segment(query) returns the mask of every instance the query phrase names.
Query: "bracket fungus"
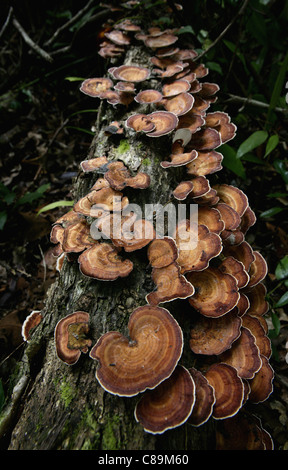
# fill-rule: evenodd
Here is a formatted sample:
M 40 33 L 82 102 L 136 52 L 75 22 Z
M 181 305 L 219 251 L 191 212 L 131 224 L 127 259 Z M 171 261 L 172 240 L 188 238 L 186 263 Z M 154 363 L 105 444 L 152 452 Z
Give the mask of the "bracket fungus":
M 87 194 L 75 203 L 73 209 L 55 222 L 50 237 L 55 246 L 54 254 L 60 259 L 76 260 L 81 273 L 92 281 L 112 281 L 129 276 L 137 260 L 135 251 L 145 247 L 149 264 L 145 267 L 156 288 L 145 296 L 146 305 L 137 307 L 131 315 L 127 326 L 128 336 L 119 331 L 109 331 L 98 338 L 89 355 L 97 364 L 96 377 L 103 389 L 114 395 L 131 397 L 143 393 L 135 408 L 134 417 L 148 433 L 159 434 L 187 422 L 193 426 L 200 426 L 212 418 L 228 424 L 247 402 L 256 403 L 266 400 L 272 392 L 274 373 L 269 363 L 271 344 L 268 335 L 268 324 L 264 316 L 268 311 L 264 281 L 268 268 L 264 257 L 247 242 L 246 233 L 257 222 L 245 192 L 231 184 L 223 183 L 216 173 L 222 170 L 223 154 L 215 149 L 234 138 L 237 128 L 225 111 L 209 111 L 217 100 L 218 84 L 205 80 L 210 70 L 196 59 L 198 53 L 191 47 L 182 50 L 177 29 L 163 29 L 153 24 L 146 30 L 128 20 L 118 19 L 114 25 L 110 21 L 98 53 L 104 58 L 120 57 L 128 44 L 142 48 L 146 55 L 145 67 L 141 65 L 141 53 L 131 66 L 129 53 L 123 65 L 117 66 L 110 61 L 109 78 L 89 78 L 81 83 L 81 92 L 105 101 L 112 106 L 124 105 L 123 120 L 110 122 L 103 132 L 113 148 L 114 134 L 128 134 L 139 133 L 152 138 L 167 136 L 163 141 L 172 143 L 159 158 L 161 168 L 170 169 L 175 186 L 162 196 L 184 205 L 195 204 L 198 208 L 198 222 L 194 225 L 186 214 L 177 224 L 172 236 L 159 237 L 152 221 L 131 217 L 126 188 L 145 189 L 150 186 L 150 175 L 128 167 L 125 160 L 115 160 L 105 156 L 83 160 L 79 165 L 88 178 L 101 174 Z M 89 313 L 76 312 L 59 321 L 55 330 L 56 349 L 60 359 L 68 364 L 76 363 L 82 351 L 87 353 L 92 341 L 87 338 Z M 187 304 L 181 315 L 191 312 L 188 331 L 181 327 L 169 311 L 158 305 L 176 300 Z M 246 448 L 272 448 L 270 437 L 257 425 L 258 442 L 245 443 Z M 225 431 L 217 435 L 217 446 L 225 446 Z M 141 8 L 141 2 L 130 1 L 123 4 L 128 8 Z M 184 334 L 188 336 L 187 351 L 182 359 Z M 96 228 L 105 242 L 93 236 L 92 228 Z M 119 230 L 115 235 L 114 226 L 116 221 Z M 153 51 L 149 60 L 149 47 Z M 122 249 L 127 259 L 122 258 Z M 189 368 L 189 359 L 194 366 Z
M 214 389 L 209 383 L 207 379 L 204 374 L 195 368 L 191 367 L 189 371 L 193 378 L 195 384 L 196 396 L 195 402 L 191 413 L 188 419 L 188 423 L 192 425 L 197 427 L 205 423 L 210 417 L 212 415 L 213 407 L 216 401 Z
M 135 65 L 121 65 L 121 66 L 113 68 L 112 72 L 111 70 L 111 74 L 115 80 L 120 80 L 134 83 L 138 83 L 149 79 L 150 75 L 150 71 L 147 67 L 143 67 Z
M 213 408 L 212 415 L 215 419 L 225 419 L 235 415 L 239 410 L 241 408 L 244 396 L 244 385 L 235 368 L 228 364 L 224 363 L 219 363 L 211 365 L 205 374 L 205 376 L 209 383 L 213 388 L 215 392 L 215 403 Z
M 154 434 L 160 434 L 169 429 L 175 428 L 187 421 L 193 409 L 195 401 L 195 384 L 193 378 L 187 369 L 178 364 L 170 377 L 161 383 L 153 390 L 149 390 L 145 392 L 135 407 L 135 415 L 136 421 L 141 423 L 145 431 Z
M 205 316 L 216 318 L 225 314 L 231 310 L 236 306 L 240 296 L 237 285 L 236 279 L 229 274 L 223 273 L 217 268 L 213 267 L 208 267 L 202 271 L 196 272 L 189 272 L 185 275 L 195 288 L 195 294 L 188 299 L 191 306 Z
M 90 357 L 98 361 L 98 367 L 95 376 L 103 388 L 113 394 L 121 396 L 133 396 L 148 389 L 153 389 L 172 374 L 181 356 L 183 347 L 183 333 L 177 322 L 167 310 L 163 308 L 146 305 L 135 309 L 131 315 L 128 324 L 129 338 L 116 331 L 107 332 L 100 338 L 90 351 Z
M 190 330 L 190 340 L 189 342 L 191 350 L 196 354 L 209 355 L 219 355 L 231 347 L 232 343 L 241 335 L 241 325 L 242 323 L 240 318 L 237 314 L 237 309 L 234 309 L 219 318 L 212 318 L 200 316 Z
M 92 344 L 92 340 L 86 337 L 89 331 L 89 313 L 81 311 L 77 311 L 61 319 L 57 324 L 55 330 L 55 343 L 57 355 L 62 361 L 69 365 L 75 364 L 79 359 L 82 353 L 80 352 L 87 353 Z
M 194 294 L 195 290 L 191 283 L 182 275 L 180 270 L 180 266 L 175 261 L 167 266 L 152 269 L 152 278 L 154 282 L 157 287 L 156 291 L 150 292 L 146 297 L 146 302 L 152 305 L 157 305 L 160 303 L 167 302 L 179 298 L 183 299 L 189 297 Z
M 87 249 L 79 256 L 78 260 L 81 273 L 85 276 L 100 280 L 111 281 L 121 277 L 127 277 L 133 269 L 133 263 L 128 259 L 124 259 L 119 256 L 118 250 L 111 243 L 101 242 L 103 243 L 98 243 Z
M 156 238 L 150 244 L 147 251 L 147 255 L 150 263 L 152 267 L 156 268 L 160 268 L 165 267 L 169 265 L 173 262 L 177 260 L 178 256 L 178 249 L 174 239 L 171 237 L 166 236 L 166 237 L 160 239 Z
M 31 338 L 31 332 L 39 325 L 42 320 L 42 315 L 41 311 L 37 310 L 33 310 L 25 319 L 22 325 L 21 333 L 24 341 L 30 342 Z
M 108 78 L 100 77 L 102 78 L 90 78 L 83 81 L 80 87 L 80 91 L 87 95 L 91 97 L 99 97 L 102 93 L 108 91 L 106 90 L 110 90 L 113 85 L 113 81 Z
M 128 186 L 133 188 L 142 189 L 146 189 L 150 184 L 150 176 L 146 173 L 140 172 L 134 176 L 132 176 L 127 168 L 122 161 L 115 161 L 107 164 L 107 170 L 104 174 L 104 178 L 108 181 L 109 185 L 115 190 L 121 190 Z
M 216 233 L 210 232 L 208 228 L 204 225 L 198 225 L 196 231 L 194 225 L 190 221 L 186 219 L 178 223 L 175 234 L 175 239 L 179 254 L 177 260 L 178 263 L 181 269 L 181 273 L 184 274 L 193 271 L 202 271 L 207 268 L 211 259 L 218 256 L 222 250 L 221 238 Z

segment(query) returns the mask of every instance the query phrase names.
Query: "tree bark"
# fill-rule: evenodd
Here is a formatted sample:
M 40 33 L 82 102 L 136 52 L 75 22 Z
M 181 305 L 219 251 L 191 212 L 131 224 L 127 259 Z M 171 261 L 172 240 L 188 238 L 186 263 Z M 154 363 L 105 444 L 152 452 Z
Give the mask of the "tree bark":
M 22 358 L 18 365 L 11 399 L 4 410 L 0 426 L 0 434 L 7 442 L 8 450 L 62 450 L 66 449 L 121 450 L 166 450 L 206 449 L 213 448 L 214 425 L 212 420 L 197 429 L 187 424 L 158 436 L 146 433 L 134 417 L 134 409 L 139 397 L 123 398 L 108 393 L 102 389 L 95 377 L 97 363 L 86 354 L 82 354 L 80 359 L 74 366 L 69 366 L 59 360 L 56 354 L 54 339 L 54 329 L 60 319 L 77 310 L 90 312 L 90 335 L 94 344 L 103 333 L 114 329 L 127 335 L 127 325 L 129 317 L 135 308 L 146 304 L 145 296 L 154 289 L 145 248 L 128 255 L 135 265 L 132 273 L 126 278 L 111 282 L 99 281 L 84 277 L 80 272 L 77 260 L 72 262 L 65 261 L 59 277 L 50 289 L 42 312 L 43 320 L 34 332 L 31 341 L 27 344 Z M 144 171 L 151 176 L 151 186 L 144 190 L 128 189 L 124 191 L 130 202 L 142 205 L 159 203 L 165 206 L 170 200 L 172 191 L 179 181 L 182 169 L 164 170 L 159 165 L 171 147 L 171 136 L 154 139 L 127 130 L 123 136 L 105 134 L 104 129 L 113 119 L 123 122 L 133 110 L 142 111 L 136 103 L 127 109 L 122 106 L 112 107 L 101 101 L 95 135 L 89 153 L 89 158 L 105 155 L 110 159 L 122 160 L 131 171 Z M 193 356 L 189 348 L 189 327 L 191 316 L 191 309 L 185 301 L 174 301 L 164 305 L 176 318 L 183 330 L 185 344 L 181 364 L 190 368 L 193 364 Z M 99 175 L 80 172 L 74 186 L 75 200 L 87 194 Z M 148 55 L 138 47 L 134 46 L 127 51 L 125 63 L 148 65 Z

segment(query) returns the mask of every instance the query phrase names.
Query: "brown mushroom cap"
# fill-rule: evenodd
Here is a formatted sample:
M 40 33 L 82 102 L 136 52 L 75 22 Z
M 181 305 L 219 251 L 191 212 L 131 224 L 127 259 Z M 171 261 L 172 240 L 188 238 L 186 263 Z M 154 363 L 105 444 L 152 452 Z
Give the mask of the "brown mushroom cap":
M 255 338 L 248 328 L 242 327 L 240 336 L 232 345 L 230 349 L 221 354 L 221 360 L 227 364 L 229 364 L 234 367 L 237 371 L 240 377 L 246 379 L 252 379 L 257 371 L 260 369 L 262 362 L 260 357 L 259 348 L 257 347 Z
M 134 176 L 132 176 L 127 168 L 122 161 L 116 161 L 108 164 L 108 171 L 104 174 L 104 178 L 108 181 L 109 185 L 115 190 L 121 190 L 127 187 L 131 187 L 141 189 L 146 189 L 150 184 L 150 177 L 148 174 L 141 172 Z
M 238 260 L 242 262 L 246 271 L 249 275 L 249 270 L 252 263 L 255 259 L 254 253 L 252 248 L 247 241 L 244 241 L 238 245 L 225 246 L 223 250 L 223 253 L 225 257 L 231 256 Z
M 190 330 L 190 342 L 189 342 L 191 350 L 196 354 L 211 355 L 218 355 L 229 349 L 234 341 L 240 336 L 241 326 L 241 320 L 237 313 L 237 309 L 234 309 L 223 316 L 218 318 L 211 318 L 200 316 Z
M 198 150 L 198 155 L 196 159 L 191 163 L 187 164 L 187 173 L 192 175 L 199 176 L 203 176 L 214 173 L 221 170 L 222 168 L 223 155 L 217 151 L 211 150 L 212 151 L 200 152 Z
M 184 181 L 180 182 L 172 193 L 176 200 L 185 200 L 189 194 L 190 193 L 192 192 L 194 185 L 192 180 L 188 180 L 190 181 Z
M 99 97 L 100 94 L 108 90 L 113 86 L 113 82 L 109 78 L 105 78 L 101 77 L 102 78 L 90 78 L 83 81 L 80 88 L 80 91 L 87 95 L 91 96 L 92 97 Z
M 178 255 L 178 251 L 177 246 L 174 239 L 167 236 L 163 238 L 155 238 L 150 244 L 147 251 L 147 255 L 151 266 L 157 268 L 161 268 L 169 265 L 177 259 Z
M 121 92 L 134 93 L 135 91 L 135 86 L 133 82 L 127 82 L 122 81 L 118 82 L 114 85 L 114 89 L 117 91 Z
M 166 33 L 158 36 L 148 36 L 144 41 L 145 45 L 150 48 L 155 49 L 170 46 L 174 44 L 178 39 L 178 37 L 173 35 L 173 34 Z
M 208 128 L 201 129 L 192 135 L 192 137 L 188 147 L 190 149 L 195 149 L 202 152 L 215 149 L 221 145 L 221 137 L 218 131 L 214 129 L 206 127 Z
M 192 133 L 194 133 L 200 130 L 201 128 L 205 123 L 204 117 L 200 115 L 198 115 L 193 112 L 193 107 L 190 112 L 188 112 L 183 115 L 179 116 L 179 123 L 177 127 L 179 129 L 185 128 L 189 129 Z
M 23 340 L 28 342 L 32 339 L 30 334 L 32 329 L 36 328 L 40 323 L 41 322 L 43 317 L 42 316 L 41 311 L 37 310 L 34 310 L 26 317 L 22 325 L 21 333 L 23 338 Z
M 188 423 L 194 426 L 199 426 L 205 423 L 210 418 L 216 398 L 215 397 L 215 393 L 213 387 L 209 383 L 207 379 L 201 372 L 194 368 L 190 368 L 189 371 L 194 381 L 196 389 L 196 400 L 191 413 L 188 419 Z
M 81 169 L 85 172 L 88 172 L 98 170 L 105 166 L 108 162 L 108 160 L 106 156 L 101 156 L 103 157 L 98 157 L 87 160 L 82 161 L 80 164 Z
M 123 31 L 117 30 L 115 29 L 104 33 L 105 37 L 117 45 L 129 45 L 131 41 L 129 36 L 122 32 Z
M 226 143 L 234 138 L 236 133 L 237 128 L 235 124 L 231 123 L 231 118 L 227 113 L 221 112 L 215 112 L 213 113 L 209 113 L 205 116 L 206 124 L 209 127 L 215 128 L 219 132 L 221 136 L 222 144 Z M 202 90 L 199 92 L 200 96 L 203 96 L 203 92 L 204 90 L 202 86 Z M 205 95 L 204 98 L 205 100 Z
M 100 280 L 111 281 L 116 279 L 119 277 L 125 277 L 129 275 L 133 268 L 133 263 L 129 259 L 124 260 L 119 256 L 118 251 L 112 244 L 102 242 L 87 249 L 79 256 L 78 260 L 81 273 L 87 276 Z
M 196 177 L 192 179 L 193 184 L 193 188 L 191 192 L 189 194 L 189 198 L 196 199 L 196 203 L 198 198 L 203 196 L 209 193 L 210 189 L 211 189 L 209 181 L 205 176 L 196 176 Z
M 181 274 L 179 265 L 175 262 L 172 262 L 170 265 L 159 268 L 153 268 L 152 273 L 152 278 L 157 287 L 157 290 L 150 293 L 146 296 L 146 301 L 151 305 L 157 305 L 160 303 L 167 302 L 175 299 L 180 298 L 184 299 L 191 296 L 195 291 L 195 290 L 191 283 Z
M 209 267 L 204 270 L 197 272 L 190 272 L 186 274 L 187 279 L 190 281 L 195 288 L 196 292 L 193 296 L 189 298 L 190 305 L 205 316 L 217 318 L 227 313 L 235 307 L 239 299 L 239 294 L 236 279 L 230 275 L 222 272 L 216 268 Z
M 215 392 L 215 396 L 216 400 L 213 409 L 212 416 L 216 419 L 226 419 L 236 414 L 239 410 L 241 408 L 244 396 L 244 385 L 235 368 L 225 363 L 220 363 L 216 364 L 213 364 L 207 371 L 205 375 L 209 383 L 213 388 Z
M 217 190 L 217 194 L 220 198 L 220 201 L 225 203 L 230 206 L 242 217 L 246 210 L 248 206 L 248 199 L 244 192 L 238 188 L 234 186 L 226 184 L 217 184 L 212 187 Z
M 240 230 L 244 233 L 244 236 L 247 233 L 248 229 L 256 223 L 256 216 L 252 209 L 248 206 L 241 218 Z
M 174 113 L 167 111 L 156 111 L 147 115 L 148 119 L 155 125 L 155 129 L 152 131 L 145 134 L 150 137 L 157 137 L 171 133 L 177 126 L 178 122 L 178 117 Z
M 193 378 L 187 369 L 182 366 L 177 365 L 174 371 L 168 379 L 161 383 L 153 390 L 147 390 L 135 407 L 135 415 L 136 421 L 142 425 L 145 431 L 154 434 L 159 434 L 165 432 L 166 430 L 175 428 L 183 424 L 188 418 L 193 408 L 195 401 L 195 386 Z
M 154 89 L 149 89 L 141 91 L 134 97 L 134 99 L 137 103 L 144 104 L 148 104 L 157 103 L 161 101 L 163 97 L 162 93 Z
M 64 252 L 69 253 L 79 253 L 88 247 L 92 246 L 93 244 L 98 243 L 90 236 L 90 226 L 85 219 L 78 222 L 71 224 L 64 229 L 64 234 L 62 244 L 62 248 Z
M 111 239 L 113 243 L 116 247 L 123 247 L 126 252 L 130 252 L 141 249 L 147 245 L 155 238 L 156 234 L 152 222 L 145 219 L 139 219 L 134 222 L 133 217 L 125 217 L 121 226 L 121 232 L 120 237 L 116 236 L 112 234 Z
M 150 70 L 147 68 L 134 65 L 121 65 L 121 66 L 113 68 L 112 74 L 114 78 L 113 79 L 126 81 L 136 83 L 144 81 L 150 78 Z
M 219 234 L 223 231 L 224 227 L 224 223 L 222 219 L 219 212 L 216 208 L 207 206 L 199 206 L 198 209 L 198 224 L 201 225 L 206 225 L 210 232 L 215 232 L 213 233 Z
M 256 416 L 251 414 L 243 414 L 241 410 L 238 414 L 230 418 L 224 420 L 219 423 L 221 425 L 217 427 L 216 438 L 216 450 L 259 450 L 273 450 L 273 443 L 271 437 L 262 427 Z
M 252 316 L 260 316 L 264 315 L 268 312 L 269 308 L 269 304 L 267 300 L 266 299 L 267 290 L 264 284 L 260 282 L 257 285 L 250 289 L 245 292 L 245 295 L 248 297 L 250 305 L 249 304 L 249 309 L 247 313 Z
M 242 317 L 248 311 L 250 303 L 248 297 L 242 292 L 241 288 L 239 292 L 240 296 L 236 306 L 238 313 L 239 316 Z
M 129 117 L 126 121 L 126 127 L 130 128 L 138 132 L 142 131 L 143 132 L 150 132 L 154 130 L 155 128 L 155 123 L 152 122 L 146 114 L 134 114 Z
M 249 280 L 249 276 L 244 267 L 243 263 L 242 263 L 231 256 L 228 256 L 228 257 L 224 259 L 219 267 L 219 269 L 223 272 L 227 273 L 235 277 L 237 281 L 238 288 L 244 288 L 247 284 Z
M 163 101 L 164 108 L 168 111 L 173 113 L 178 116 L 184 115 L 189 111 L 192 109 L 195 100 L 193 96 L 194 95 L 192 95 L 188 93 L 181 93 L 171 98 L 168 98 L 164 100 Z
M 164 97 L 170 97 L 175 96 L 179 94 L 188 92 L 191 87 L 191 84 L 186 80 L 175 80 L 170 83 L 167 83 L 163 85 L 162 89 L 162 93 Z
M 99 190 L 93 190 L 86 195 L 75 203 L 74 208 L 75 211 L 84 215 L 93 217 L 97 217 L 102 216 L 104 211 L 119 211 L 127 206 L 129 202 L 127 197 L 122 197 L 123 195 L 121 192 L 117 191 L 110 187 L 104 187 Z
M 198 231 L 198 235 L 193 224 L 191 224 L 189 220 L 183 220 L 177 225 L 176 232 L 174 236 L 179 253 L 177 261 L 181 269 L 182 274 L 193 271 L 201 271 L 207 268 L 211 259 L 219 255 L 222 250 L 222 246 L 220 236 L 212 232 L 204 225 L 198 225 L 197 229 Z
M 160 164 L 162 168 L 166 168 L 182 166 L 186 165 L 196 159 L 198 154 L 196 150 L 193 150 L 189 152 L 184 152 L 184 149 L 182 145 L 179 141 L 175 141 L 172 146 L 172 152 L 170 156 L 169 155 L 170 161 L 162 161 Z
M 216 209 L 220 212 L 221 216 L 221 218 L 224 222 L 225 226 L 225 230 L 236 230 L 239 225 L 241 221 L 240 215 L 237 211 L 227 204 L 222 202 L 221 204 L 220 202 L 216 205 Z
M 113 394 L 124 396 L 133 396 L 147 389 L 153 389 L 171 375 L 177 364 L 182 353 L 183 345 L 183 337 L 181 328 L 171 314 L 164 308 L 149 306 L 143 306 L 135 309 L 131 315 L 128 323 L 129 339 L 116 331 L 108 332 L 101 337 L 89 353 L 91 357 L 99 361 L 99 366 L 96 372 L 96 377 L 104 389 Z
M 262 281 L 263 281 L 266 276 L 268 272 L 268 267 L 266 262 L 263 256 L 257 251 L 253 251 L 254 258 L 255 258 L 253 262 L 251 264 L 249 271 L 248 271 L 250 278 L 249 282 L 247 286 L 248 287 L 250 288 L 255 286 Z
M 261 323 L 259 318 L 250 315 L 247 313 L 242 316 L 242 324 L 245 328 L 249 329 L 255 338 L 255 341 L 261 355 L 266 357 L 269 359 L 272 353 L 271 342 L 270 338 L 267 336 L 265 331 Z
M 273 386 L 274 372 L 272 367 L 269 363 L 268 357 L 261 355 L 261 359 L 262 363 L 261 367 L 252 380 L 249 380 L 250 390 L 249 401 L 255 403 L 259 403 L 267 400 L 273 391 Z
M 78 360 L 80 358 L 81 352 L 86 353 L 93 342 L 86 336 L 89 330 L 89 314 L 82 311 L 77 311 L 61 319 L 57 324 L 55 330 L 55 344 L 58 357 L 64 362 L 69 365 L 75 364 Z

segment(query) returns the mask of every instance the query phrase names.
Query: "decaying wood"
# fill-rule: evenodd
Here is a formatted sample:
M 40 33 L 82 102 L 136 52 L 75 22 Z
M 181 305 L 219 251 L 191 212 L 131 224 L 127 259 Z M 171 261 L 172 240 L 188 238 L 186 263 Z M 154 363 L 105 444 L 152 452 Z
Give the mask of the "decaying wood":
M 159 436 L 147 434 L 134 418 L 134 407 L 140 397 L 120 398 L 104 391 L 95 379 L 96 363 L 87 355 L 83 354 L 77 364 L 69 367 L 57 358 L 54 341 L 54 329 L 59 320 L 73 311 L 82 310 L 90 313 L 91 325 L 91 337 L 94 343 L 107 330 L 118 330 L 127 335 L 127 320 L 135 308 L 145 304 L 145 296 L 154 289 L 145 249 L 128 255 L 134 264 L 134 269 L 128 278 L 110 282 L 91 280 L 80 273 L 78 263 L 65 261 L 59 277 L 48 293 L 41 323 L 34 332 L 32 339 L 26 346 L 15 380 L 15 386 L 9 406 L 5 411 L 0 427 L 0 433 L 9 443 L 9 450 L 96 449 L 108 450 L 115 449 L 140 449 L 144 450 L 163 449 L 177 450 L 194 449 L 208 449 L 213 438 L 213 421 L 203 425 L 200 430 L 188 424 Z M 127 131 L 126 136 L 106 135 L 104 129 L 113 120 L 124 121 L 128 114 L 124 107 L 112 107 L 102 103 L 96 125 L 96 132 L 89 153 L 90 158 L 107 155 L 109 159 L 121 159 L 131 171 L 139 170 L 147 172 L 151 177 L 151 186 L 145 190 L 126 189 L 130 203 L 144 204 L 151 203 L 168 204 L 172 191 L 176 186 L 181 170 L 171 172 L 162 170 L 159 163 L 166 154 L 171 141 L 169 136 L 164 136 L 160 139 L 153 139 Z M 75 200 L 85 195 L 97 179 L 95 173 L 84 174 L 80 170 L 74 188 Z M 189 315 L 185 314 L 183 304 L 176 301 L 169 305 L 169 309 L 183 328 L 186 345 L 189 344 Z M 124 63 L 144 64 L 149 60 L 137 47 L 130 47 Z M 185 365 L 185 354 L 190 354 L 187 366 L 191 366 L 191 352 L 184 351 L 183 360 Z

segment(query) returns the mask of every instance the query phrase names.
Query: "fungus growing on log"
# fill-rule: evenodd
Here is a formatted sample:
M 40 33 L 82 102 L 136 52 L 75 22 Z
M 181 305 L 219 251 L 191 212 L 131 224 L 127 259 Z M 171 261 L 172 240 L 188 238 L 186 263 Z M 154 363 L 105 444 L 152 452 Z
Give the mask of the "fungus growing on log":
M 117 161 L 108 163 L 107 168 L 108 170 L 104 173 L 104 177 L 108 182 L 110 186 L 115 190 L 121 190 L 128 186 L 129 187 L 140 189 L 146 189 L 150 184 L 150 177 L 148 174 L 141 172 L 134 176 L 132 176 L 127 168 L 122 161 Z
M 146 296 L 146 302 L 152 305 L 157 305 L 160 303 L 167 302 L 179 298 L 187 298 L 194 294 L 195 290 L 193 286 L 181 273 L 180 267 L 177 262 L 173 262 L 167 266 L 152 269 L 152 278 L 154 282 L 157 287 L 157 290 L 150 293 Z
M 212 414 L 214 404 L 216 400 L 215 393 L 213 387 L 209 383 L 206 377 L 200 371 L 195 368 L 190 368 L 189 371 L 193 378 L 195 384 L 196 390 L 196 399 L 191 413 L 188 419 L 188 423 L 194 426 L 200 426 L 205 423 L 209 419 Z
M 89 277 L 100 280 L 111 281 L 121 277 L 127 277 L 133 269 L 133 263 L 128 259 L 123 260 L 119 255 L 118 250 L 112 245 L 103 241 L 102 243 L 98 243 L 87 249 L 79 256 L 78 260 L 81 273 Z
M 219 355 L 231 347 L 232 343 L 240 336 L 242 323 L 240 318 L 237 314 L 237 309 L 234 308 L 233 310 L 218 318 L 211 318 L 200 316 L 190 330 L 190 340 L 189 342 L 191 350 L 196 354 L 211 355 Z
M 31 332 L 39 325 L 42 320 L 42 316 L 41 311 L 37 310 L 33 310 L 25 319 L 22 325 L 21 333 L 24 341 L 30 342 L 31 338 Z
M 113 68 L 113 70 L 111 74 L 115 80 L 121 80 L 134 83 L 138 83 L 146 80 L 149 79 L 150 75 L 150 71 L 148 68 L 135 65 L 121 65 L 121 66 Z
M 189 220 L 184 220 L 177 225 L 175 236 L 176 245 L 177 245 L 179 253 L 177 261 L 181 269 L 181 273 L 184 274 L 193 271 L 202 271 L 207 268 L 211 259 L 217 256 L 221 253 L 222 249 L 221 239 L 216 233 L 210 232 L 208 228 L 204 225 L 198 225 L 197 230 L 193 229 Z
M 214 267 L 208 267 L 202 271 L 196 272 L 189 272 L 185 275 L 195 288 L 195 294 L 188 299 L 191 306 L 205 316 L 217 318 L 227 313 L 235 307 L 239 299 L 239 294 L 236 279 L 230 275 L 222 272 L 218 269 Z
M 103 78 L 90 78 L 83 81 L 80 88 L 80 91 L 87 95 L 91 97 L 99 97 L 101 93 L 105 92 L 108 90 L 110 90 L 113 85 L 113 81 L 108 78 Z
M 151 242 L 148 248 L 147 253 L 148 258 L 150 263 L 152 267 L 156 268 L 160 268 L 168 266 L 178 258 L 178 251 L 177 246 L 174 239 L 170 237 L 165 237 L 161 239 L 156 239 Z
M 87 335 L 89 331 L 89 314 L 82 311 L 77 311 L 61 319 L 57 324 L 55 330 L 55 343 L 57 355 L 62 361 L 69 365 L 75 364 L 79 359 L 82 353 L 80 352 L 87 353 L 92 343 L 91 339 L 87 338 Z
M 215 419 L 225 419 L 235 415 L 238 412 L 242 405 L 244 394 L 244 385 L 235 368 L 228 364 L 224 363 L 220 363 L 211 365 L 205 375 L 209 383 L 213 388 L 215 392 L 215 403 L 213 408 L 212 415 Z
M 116 331 L 105 333 L 92 348 L 90 352 L 90 357 L 98 361 L 96 376 L 102 387 L 110 393 L 122 396 L 133 396 L 148 389 L 153 389 L 172 374 L 181 356 L 183 347 L 183 337 L 181 329 L 176 321 L 166 309 L 147 305 L 135 309 L 131 315 L 128 323 L 129 339 Z
M 178 364 L 170 377 L 161 383 L 153 390 L 147 390 L 137 404 L 135 410 L 135 415 L 136 421 L 142 425 L 145 431 L 154 434 L 159 434 L 165 432 L 166 430 L 175 428 L 183 424 L 189 417 L 194 406 L 195 400 L 195 384 L 192 376 L 187 369 Z

